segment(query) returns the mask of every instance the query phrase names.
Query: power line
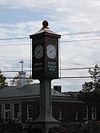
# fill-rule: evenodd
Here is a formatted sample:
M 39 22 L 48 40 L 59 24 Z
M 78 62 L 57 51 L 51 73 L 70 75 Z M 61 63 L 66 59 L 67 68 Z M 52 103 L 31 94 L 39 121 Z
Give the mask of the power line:
M 9 73 L 14 72 L 17 73 L 15 72 L 20 72 L 20 70 L 12 70 L 10 71 L 4 70 L 0 72 L 5 73 Z M 24 70 L 25 72 L 28 71 L 33 71 L 31 70 Z
M 80 70 L 84 69 L 82 70 L 87 69 L 93 69 L 95 67 L 82 67 L 78 68 L 64 68 L 59 70 L 65 70 L 63 71 L 68 70 L 79 70 L 80 68 Z
M 20 77 L 6 77 L 6 79 L 15 79 L 13 78 L 18 79 L 20 79 L 18 78 Z M 21 79 L 33 79 L 29 77 L 24 77 L 26 78 L 20 78 Z
M 80 39 L 74 40 L 62 41 L 59 43 L 71 42 L 78 42 L 85 41 L 89 41 L 100 40 L 100 38 L 94 38 L 92 39 Z
M 94 67 L 80 67 L 76 68 L 64 68 L 58 69 L 63 71 L 72 70 L 81 70 L 90 69 L 94 69 Z M 14 70 L 6 71 L 8 70 L 4 70 L 0 72 L 3 72 L 1 73 L 12 72 L 20 72 L 18 70 Z M 23 70 L 26 71 L 30 71 L 28 72 L 33 71 L 31 69 L 29 70 Z
M 91 78 L 91 76 L 67 76 L 63 77 L 59 77 L 58 79 L 82 79 Z M 6 79 L 12 79 L 16 77 L 14 77 L 6 77 Z M 19 78 L 22 79 L 31 79 L 33 78 L 26 77 L 24 78 Z M 96 76 L 96 77 L 100 77 L 100 76 Z
M 26 43 L 28 44 L 24 43 L 25 44 L 21 43 L 19 44 L 8 44 L 0 45 L 1 46 L 12 46 L 10 47 L 14 46 L 18 46 L 23 45 L 28 46 L 30 44 Z
M 91 78 L 91 76 L 66 76 L 64 77 L 58 77 L 61 79 L 65 78 L 66 79 L 82 79 L 87 78 Z M 100 76 L 96 76 L 97 78 L 100 77 Z
M 13 73 L 19 72 L 21 71 L 0 71 L 3 73 L 8 73 L 15 72 Z
M 74 36 L 72 35 L 80 35 L 89 34 L 93 34 L 100 33 L 100 30 L 96 30 L 94 31 L 90 31 L 84 32 L 80 32 L 68 33 L 62 34 L 62 36 L 70 35 Z
M 60 77 L 60 79 L 65 79 L 63 78 L 70 79 L 80 79 L 87 78 L 91 78 L 91 76 L 67 76 L 63 77 Z
M 69 70 L 78 70 L 91 69 L 95 67 L 85 67 L 87 68 L 83 67 L 85 68 L 72 68 L 60 69 L 58 69 L 64 71 Z M 6 71 L 8 70 L 4 70 L 0 72 L 5 73 L 9 72 L 7 73 L 14 72 L 20 72 L 18 70 L 14 70 L 8 71 L 10 70 Z M 26 71 L 33 71 L 31 70 L 23 70 Z
M 18 37 L 14 38 L 0 38 L 1 41 L 8 40 L 17 40 L 24 39 L 28 39 L 30 37 Z
M 58 79 L 66 78 L 67 79 L 73 79 L 71 78 L 75 79 L 79 79 L 78 78 L 80 79 L 85 78 L 91 78 L 91 76 L 78 76 L 80 77 L 76 76 L 70 76 L 72 77 L 68 76 L 70 77 L 65 76 L 67 77 L 59 77 Z M 14 77 L 6 77 L 6 79 L 12 79 L 16 77 Z M 24 78 L 20 78 L 23 79 L 28 79 L 30 77 L 26 77 Z M 31 77 L 30 79 L 32 79 Z
M 77 40 L 79 39 L 75 40 L 71 40 L 65 41 L 60 41 L 60 43 L 71 42 L 80 42 L 89 41 L 100 40 L 100 38 L 95 38 L 91 39 L 81 39 Z M 26 43 L 28 44 L 24 43 L 26 44 L 19 43 L 21 44 L 8 44 L 0 45 L 1 46 L 13 46 L 11 45 L 15 46 L 19 46 L 23 45 L 28 46 L 30 44 Z
M 62 36 L 71 35 L 76 35 L 89 34 L 93 34 L 100 33 L 100 30 L 94 30 L 96 31 L 92 31 L 82 32 L 78 32 L 68 33 L 62 34 Z M 11 37 L 13 38 L 0 38 L 1 41 L 5 40 L 3 41 L 8 40 L 14 40 L 25 39 L 29 39 L 29 37 L 13 37 L 15 38 Z

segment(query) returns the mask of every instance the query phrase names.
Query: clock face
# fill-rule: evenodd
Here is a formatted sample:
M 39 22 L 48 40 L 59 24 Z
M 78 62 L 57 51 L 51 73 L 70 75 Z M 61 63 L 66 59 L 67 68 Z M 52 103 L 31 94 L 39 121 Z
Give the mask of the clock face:
M 43 55 L 43 46 L 41 45 L 37 45 L 39 46 L 36 46 L 34 51 L 34 55 L 36 59 L 40 59 Z
M 52 59 L 56 57 L 56 49 L 54 45 L 50 44 L 47 46 L 47 56 Z

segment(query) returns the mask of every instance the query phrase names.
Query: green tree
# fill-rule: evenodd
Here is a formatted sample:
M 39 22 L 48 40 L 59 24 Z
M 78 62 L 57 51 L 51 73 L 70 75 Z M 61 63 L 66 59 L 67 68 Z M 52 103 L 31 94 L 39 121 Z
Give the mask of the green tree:
M 91 76 L 92 81 L 90 82 L 86 82 L 82 85 L 82 89 L 79 93 L 78 97 L 79 99 L 84 101 L 88 103 L 97 104 L 99 104 L 100 98 L 100 66 L 99 65 L 95 65 L 95 67 L 91 69 L 88 70 L 90 71 L 88 71 Z
M 6 82 L 6 78 L 1 72 L 0 70 L 0 89 L 8 86 L 8 83 Z

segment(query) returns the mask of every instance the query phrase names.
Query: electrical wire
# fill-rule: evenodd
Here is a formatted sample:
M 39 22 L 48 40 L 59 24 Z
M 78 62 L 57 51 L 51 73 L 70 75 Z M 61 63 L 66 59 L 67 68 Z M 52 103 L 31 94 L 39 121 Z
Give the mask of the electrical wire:
M 77 35 L 90 34 L 95 34 L 100 33 L 100 30 L 96 30 L 94 31 L 81 32 L 77 32 L 69 33 L 62 34 L 62 36 L 71 35 L 69 36 Z M 11 37 L 13 38 L 0 38 L 1 41 L 10 40 L 14 40 L 25 39 L 29 39 L 29 37 L 13 37 L 15 38 Z
M 1 73 L 11 73 L 14 72 L 12 73 L 20 72 L 18 71 L 1 71 Z
M 100 33 L 100 31 L 90 31 L 88 32 L 79 32 L 66 34 L 62 34 L 62 36 L 69 35 L 76 35 L 87 34 L 91 34 Z M 76 40 L 66 41 L 62 41 L 59 43 L 72 42 L 86 41 L 100 40 L 100 38 L 95 38 L 91 39 L 84 39 Z M 18 40 L 23 39 L 27 39 L 30 37 L 19 37 L 17 38 L 2 38 L 0 39 L 1 41 L 10 40 Z M 63 71 L 68 70 L 77 70 L 81 69 L 79 70 L 84 69 L 90 69 L 95 67 L 84 67 L 82 68 L 71 68 L 59 69 L 61 70 L 65 70 Z M 60 77 L 60 79 L 63 78 L 75 78 L 73 79 L 80 78 L 80 79 L 83 78 L 91 78 L 91 76 L 78 76 L 80 77 L 76 76 L 75 77 L 73 76 L 69 77 Z M 13 46 L 18 45 L 16 46 L 20 45 L 18 46 L 23 45 L 30 45 L 28 44 L 14 44 Z M 20 72 L 18 71 L 2 71 L 3 73 L 8 72 Z M 10 44 L 5 44 L 7 45 L 0 45 L 1 46 L 12 46 Z M 8 79 L 12 79 L 15 77 L 5 77 Z M 25 71 L 30 71 L 30 75 L 31 74 L 31 70 L 27 70 Z M 31 53 L 31 48 L 30 50 L 30 55 Z M 30 44 L 31 46 L 31 43 Z M 30 57 L 31 59 L 31 56 Z
M 63 77 L 59 77 L 58 79 L 82 79 L 91 78 L 91 76 L 67 76 Z M 12 79 L 16 77 L 14 77 L 6 77 L 6 79 Z M 33 78 L 26 77 L 24 78 L 19 78 L 22 79 L 31 79 Z M 96 77 L 100 77 L 100 76 L 96 76 Z
M 73 42 L 78 42 L 91 41 L 100 40 L 100 38 L 94 38 L 92 39 L 83 39 L 77 40 L 79 39 L 75 40 L 71 40 L 65 41 L 60 41 L 60 43 L 63 43 L 70 42 L 68 43 Z M 11 45 L 15 46 L 19 46 L 23 45 L 28 46 L 30 44 L 26 43 L 28 44 L 24 43 L 26 44 L 21 43 L 19 44 L 8 44 L 0 45 L 1 46 L 13 46 Z
M 59 70 L 63 71 L 72 70 L 81 70 L 90 69 L 94 69 L 96 67 L 82 67 L 74 68 L 76 67 L 72 68 L 60 68 Z M 13 70 L 15 71 L 11 70 L 11 71 L 4 70 L 0 72 L 3 72 L 1 73 L 14 72 L 20 72 L 17 70 Z M 29 70 L 23 70 L 26 71 L 32 72 L 32 70 L 30 68 Z
M 64 68 L 60 70 L 65 70 L 63 71 L 68 70 L 77 70 L 82 69 L 80 70 L 84 69 L 82 70 L 87 69 L 93 69 L 95 67 L 82 67 L 78 68 Z
M 7 46 L 12 46 L 10 47 L 15 46 L 19 46 L 23 45 L 28 46 L 30 44 L 26 43 L 28 44 L 24 43 L 25 44 L 21 43 L 19 44 L 8 44 L 0 45 L 0 46 L 4 46 L 2 47 Z
M 10 40 L 19 40 L 24 39 L 28 39 L 30 37 L 18 37 L 14 38 L 0 38 L 1 41 Z
M 100 30 L 96 30 L 94 31 L 90 31 L 84 32 L 80 32 L 68 33 L 62 34 L 62 36 L 70 35 L 74 36 L 72 35 L 78 35 L 91 34 L 95 34 L 100 33 Z
M 87 78 L 91 78 L 91 76 L 67 76 L 63 77 L 58 77 L 61 79 L 66 79 L 64 78 L 69 79 L 80 79 Z M 99 75 L 99 77 L 100 77 L 100 76 Z
M 93 34 L 100 33 L 100 30 L 94 30 L 96 31 L 92 31 L 82 32 L 78 32 L 68 33 L 62 34 L 62 36 L 71 35 L 76 35 L 89 34 Z M 17 37 L 15 38 L 0 38 L 0 40 L 15 40 L 24 39 L 28 39 L 30 37 Z
M 64 77 L 58 77 L 61 79 L 65 78 L 68 79 L 79 79 L 88 78 L 92 78 L 92 76 L 66 76 Z M 96 78 L 100 78 L 100 76 L 96 76 Z
M 71 42 L 79 42 L 84 41 L 82 42 L 87 41 L 91 41 L 100 40 L 100 38 L 95 38 L 91 39 L 81 39 L 77 40 L 79 39 L 75 40 L 62 41 L 59 43 Z
M 73 70 L 79 70 L 90 69 L 94 69 L 94 67 L 82 67 L 78 68 L 70 68 L 60 69 L 58 69 L 62 71 Z M 20 72 L 17 70 L 13 70 L 15 71 L 11 70 L 11 71 L 4 70 L 0 72 L 3 72 L 1 73 L 14 72 Z M 31 69 L 29 70 L 23 70 L 26 71 L 33 71 Z
M 20 77 L 6 77 L 6 79 L 14 79 L 15 78 L 16 79 L 20 79 L 18 78 Z M 20 78 L 21 79 L 31 79 L 33 78 L 26 77 L 24 78 Z

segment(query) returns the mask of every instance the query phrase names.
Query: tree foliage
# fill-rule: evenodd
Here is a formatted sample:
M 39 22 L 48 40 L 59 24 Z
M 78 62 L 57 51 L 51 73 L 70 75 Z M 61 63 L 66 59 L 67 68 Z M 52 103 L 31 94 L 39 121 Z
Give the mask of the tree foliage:
M 0 89 L 8 86 L 8 83 L 6 82 L 6 78 L 1 72 L 0 70 Z
M 92 69 L 88 69 L 90 70 L 88 71 L 91 76 L 92 80 L 91 82 L 86 82 L 82 85 L 82 89 L 79 93 L 78 97 L 79 99 L 87 102 L 87 103 L 98 104 L 100 103 L 100 66 L 98 65 L 94 65 L 96 66 Z

